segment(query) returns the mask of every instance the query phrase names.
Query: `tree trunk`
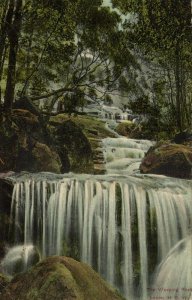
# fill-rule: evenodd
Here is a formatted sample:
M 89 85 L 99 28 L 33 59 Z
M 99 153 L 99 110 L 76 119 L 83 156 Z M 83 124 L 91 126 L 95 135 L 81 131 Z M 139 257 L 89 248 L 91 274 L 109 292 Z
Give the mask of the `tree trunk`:
M 5 47 L 6 40 L 7 34 L 7 30 L 12 21 L 14 6 L 14 2 L 15 1 L 11 0 L 8 9 L 8 1 L 6 1 L 6 3 L 4 7 L 1 19 L 0 39 L 0 68 L 2 68 L 3 55 Z
M 22 0 L 16 0 L 15 5 L 14 18 L 8 32 L 9 44 L 9 51 L 8 66 L 8 70 L 6 86 L 4 102 L 4 107 L 6 111 L 10 111 L 12 108 L 12 106 L 14 99 L 15 86 L 16 82 L 15 83 L 16 75 L 16 65 L 18 48 L 20 29 L 21 31 L 22 11 Z
M 13 16 L 14 6 L 14 1 L 12 0 L 10 0 L 10 2 L 7 0 L 4 5 L 4 6 L 1 18 L 1 22 L 0 37 L 0 84 L 2 79 L 3 70 L 5 59 L 7 47 L 6 44 L 6 40 L 9 26 L 11 25 Z M 1 102 L 1 85 L 0 87 L 0 104 Z
M 182 114 L 182 96 L 181 89 L 182 89 L 181 85 L 180 63 L 180 50 L 179 43 L 177 43 L 175 53 L 175 75 L 176 93 L 176 123 L 178 128 L 181 133 L 183 129 Z

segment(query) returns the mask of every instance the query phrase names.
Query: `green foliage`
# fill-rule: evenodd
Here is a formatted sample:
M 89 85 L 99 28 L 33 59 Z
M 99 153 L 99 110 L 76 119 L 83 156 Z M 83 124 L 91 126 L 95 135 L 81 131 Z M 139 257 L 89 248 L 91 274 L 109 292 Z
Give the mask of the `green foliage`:
M 146 96 L 145 96 L 137 98 L 135 101 L 130 102 L 129 106 L 131 110 L 133 110 L 135 113 L 140 114 L 158 115 L 159 115 L 159 107 L 150 102 L 148 97 Z
M 108 94 L 121 74 L 123 66 L 120 66 L 121 61 L 118 53 L 120 44 L 121 31 L 119 26 L 120 18 L 116 12 L 112 12 L 109 8 L 102 6 L 102 1 L 75 0 L 71 1 L 58 0 L 56 1 L 44 1 L 30 0 L 23 4 L 22 11 L 22 26 L 20 34 L 19 47 L 17 58 L 16 88 L 18 97 L 28 96 L 32 99 L 46 95 L 54 92 L 58 96 L 62 96 L 64 92 L 69 91 L 72 93 L 64 94 L 64 100 L 67 111 L 73 111 L 76 106 L 83 105 L 85 96 L 94 97 L 99 93 L 100 98 L 107 90 Z M 7 67 L 4 63 L 2 80 L 6 79 L 7 75 Z M 7 54 L 4 61 L 8 60 Z M 3 18 L 1 24 L 3 26 Z
M 180 130 L 191 126 L 191 120 L 190 116 L 192 111 L 191 108 L 191 91 L 192 83 L 191 79 L 192 69 L 191 17 L 191 0 L 177 0 L 179 1 L 169 0 L 165 1 L 161 0 L 146 1 L 134 0 L 125 1 L 121 0 L 113 0 L 113 5 L 121 10 L 127 16 L 123 25 L 124 31 L 126 32 L 127 42 L 133 46 L 133 50 L 140 58 L 143 62 L 151 71 L 151 76 L 150 80 L 153 84 L 149 84 L 148 89 L 150 89 L 153 96 L 153 102 L 159 105 L 164 115 L 169 115 L 170 121 Z

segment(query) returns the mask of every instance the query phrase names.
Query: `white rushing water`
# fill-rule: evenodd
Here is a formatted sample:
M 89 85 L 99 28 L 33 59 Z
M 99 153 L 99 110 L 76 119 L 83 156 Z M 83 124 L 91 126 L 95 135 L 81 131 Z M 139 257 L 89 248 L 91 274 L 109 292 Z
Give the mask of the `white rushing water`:
M 177 179 L 154 175 L 139 175 L 139 167 L 141 160 L 153 142 L 144 140 L 136 140 L 119 137 L 103 139 L 103 149 L 106 166 L 106 175 L 77 175 L 71 174 L 59 175 L 48 173 L 26 174 L 11 177 L 14 182 L 11 213 L 15 222 L 10 231 L 14 233 L 15 245 L 24 244 L 25 249 L 31 249 L 36 246 L 43 258 L 52 255 L 66 255 L 88 263 L 123 294 L 128 300 L 139 299 L 143 300 L 160 298 L 166 300 L 166 296 L 158 292 L 166 289 L 188 289 L 192 288 L 190 268 L 192 256 L 190 235 L 192 231 L 192 185 L 191 181 Z M 16 253 L 21 257 L 19 253 L 23 249 L 16 246 L 6 261 Z M 186 296 L 185 300 L 191 299 L 191 293 L 183 293 L 179 296 Z M 172 293 L 172 299 L 178 296 Z
M 174 246 L 160 265 L 157 270 L 156 278 L 155 278 L 153 286 L 151 289 L 151 297 L 161 298 L 166 299 L 192 299 L 192 236 L 184 239 L 180 241 Z
M 26 245 L 20 245 L 10 248 L 1 263 L 1 268 L 4 273 L 8 275 L 13 275 L 16 273 L 25 271 L 32 265 L 36 262 L 38 262 L 40 258 L 36 248 L 32 245 L 28 244 L 29 245 L 24 244 Z
M 44 174 L 30 175 L 18 176 L 15 180 L 12 202 L 12 215 L 15 219 L 15 245 L 24 242 L 25 245 L 33 244 L 39 248 L 43 257 L 51 255 L 68 255 L 88 263 L 108 281 L 118 288 L 127 299 L 148 299 L 148 291 L 151 273 L 161 261 L 165 259 L 171 249 L 182 239 L 186 238 L 191 231 L 192 221 L 192 186 L 190 181 L 153 176 L 117 176 L 107 175 L 101 176 L 68 174 L 64 175 Z M 18 228 L 24 228 L 24 235 L 18 232 Z
M 117 138 L 107 138 L 103 140 L 103 148 L 105 161 L 106 165 L 106 169 L 108 174 L 124 174 L 129 175 L 133 174 L 138 173 L 139 167 L 142 159 L 147 151 L 154 143 L 150 141 L 146 140 L 126 139 L 128 138 L 121 137 Z

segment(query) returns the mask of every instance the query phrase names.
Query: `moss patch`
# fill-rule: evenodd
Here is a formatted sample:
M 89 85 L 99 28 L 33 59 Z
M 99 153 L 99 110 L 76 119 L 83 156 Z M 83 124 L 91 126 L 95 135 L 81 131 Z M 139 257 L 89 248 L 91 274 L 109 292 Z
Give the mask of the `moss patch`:
M 100 139 L 108 137 L 114 137 L 113 133 L 110 132 L 105 126 L 105 122 L 97 119 L 93 117 L 91 117 L 84 115 L 70 116 L 67 114 L 59 114 L 59 115 L 51 117 L 50 122 L 53 123 L 60 123 L 60 124 L 67 120 L 69 120 L 73 121 L 76 125 L 80 127 L 87 138 L 100 138 Z
M 3 300 L 11 299 L 14 300 L 69 300 L 75 299 L 80 300 L 118 300 L 123 299 L 110 287 L 107 284 L 100 276 L 87 265 L 76 261 L 70 258 L 62 257 L 51 257 L 38 264 L 27 272 L 23 274 L 16 276 L 4 291 L 1 298 Z

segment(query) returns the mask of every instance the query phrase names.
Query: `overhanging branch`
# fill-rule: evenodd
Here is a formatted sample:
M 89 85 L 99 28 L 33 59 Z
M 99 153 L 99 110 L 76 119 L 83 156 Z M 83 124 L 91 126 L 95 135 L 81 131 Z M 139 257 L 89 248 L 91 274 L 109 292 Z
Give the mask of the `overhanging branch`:
M 37 101 L 39 100 L 48 98 L 52 96 L 61 94 L 65 92 L 72 92 L 75 90 L 71 88 L 60 88 L 60 89 L 53 91 L 49 93 L 37 96 L 31 97 L 27 97 L 32 101 Z

